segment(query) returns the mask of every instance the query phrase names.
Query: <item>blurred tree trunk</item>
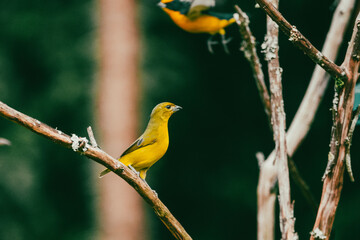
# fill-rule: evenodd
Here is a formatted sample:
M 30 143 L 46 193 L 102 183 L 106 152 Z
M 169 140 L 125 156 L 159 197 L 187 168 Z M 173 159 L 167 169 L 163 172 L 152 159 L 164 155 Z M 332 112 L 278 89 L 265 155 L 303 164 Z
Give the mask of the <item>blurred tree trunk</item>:
M 98 6 L 100 10 L 99 19 L 100 23 L 99 36 L 99 50 L 100 62 L 97 107 L 97 120 L 101 137 L 100 146 L 114 157 L 119 157 L 124 150 L 137 138 L 138 116 L 138 111 L 137 107 L 138 91 L 137 71 L 138 61 L 138 37 L 137 26 L 135 18 L 137 16 L 135 2 L 131 0 L 100 0 Z M 111 173 L 100 180 L 100 211 L 101 239 L 111 239 L 134 240 L 144 239 L 144 216 L 141 199 L 135 191 L 123 180 Z

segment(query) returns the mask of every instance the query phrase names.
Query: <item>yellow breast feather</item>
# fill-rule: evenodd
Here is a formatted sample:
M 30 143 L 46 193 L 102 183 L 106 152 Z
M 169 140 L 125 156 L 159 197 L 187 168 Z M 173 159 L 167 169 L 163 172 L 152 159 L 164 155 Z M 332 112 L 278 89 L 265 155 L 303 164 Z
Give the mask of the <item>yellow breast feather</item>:
M 166 152 L 169 144 L 168 125 L 168 121 L 172 114 L 177 111 L 181 109 L 181 107 L 174 104 L 168 102 L 164 102 L 157 105 L 153 110 L 151 114 L 149 122 L 145 131 L 120 157 L 119 159 L 123 164 L 132 168 L 139 173 L 140 177 L 145 180 L 146 176 L 147 170 L 163 156 Z M 106 169 L 100 173 L 100 177 L 101 177 L 110 172 L 110 169 Z

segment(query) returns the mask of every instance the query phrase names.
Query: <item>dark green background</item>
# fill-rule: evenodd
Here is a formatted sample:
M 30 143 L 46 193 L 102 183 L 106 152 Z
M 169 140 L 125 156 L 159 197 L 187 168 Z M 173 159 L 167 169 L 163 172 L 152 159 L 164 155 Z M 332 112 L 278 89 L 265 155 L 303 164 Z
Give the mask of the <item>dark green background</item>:
M 230 44 L 231 55 L 226 55 L 220 46 L 216 46 L 214 55 L 209 54 L 206 47 L 207 35 L 193 35 L 180 30 L 156 5 L 156 1 L 140 1 L 138 13 L 142 39 L 141 58 L 142 117 L 142 131 L 152 107 L 162 101 L 171 101 L 183 107 L 170 121 L 170 147 L 165 157 L 150 170 L 147 180 L 194 239 L 256 239 L 256 190 L 258 178 L 258 169 L 255 153 L 261 150 L 267 156 L 274 146 L 267 122 L 249 66 L 239 49 L 241 39 L 235 25 L 227 29 L 227 36 L 234 38 Z M 67 133 L 85 134 L 86 126 L 93 124 L 94 88 L 96 65 L 94 39 L 97 33 L 96 12 L 96 2 L 83 0 L 67 1 L 32 1 L 0 1 L 0 100 L 19 110 Z M 0 118 L 0 136 L 12 141 L 12 147 L 0 147 L 0 239 L 94 239 L 98 230 L 95 197 L 93 163 L 34 134 L 29 131 L 6 120 Z M 293 158 L 299 170 L 310 186 L 318 202 L 321 195 L 321 178 L 326 165 L 331 124 L 330 113 L 332 90 L 332 83 L 327 92 L 308 136 Z M 288 126 L 303 96 L 315 65 L 280 33 L 280 61 L 283 68 L 283 87 Z M 333 11 L 330 0 L 313 1 L 282 1 L 280 8 L 285 17 L 293 24 L 320 50 L 328 29 Z M 359 154 L 359 135 L 356 130 L 352 149 L 353 167 L 356 183 L 350 183 L 346 174 L 344 184 L 344 189 L 335 220 L 335 230 L 334 239 L 345 239 L 360 234 L 358 226 L 360 209 L 358 205 L 360 198 L 358 178 L 360 174 Z M 218 3 L 220 11 L 233 12 L 233 4 L 237 4 L 250 15 L 250 25 L 260 46 L 265 32 L 265 16 L 263 10 L 254 8 L 255 2 L 222 1 Z M 315 218 L 296 186 L 292 182 L 292 197 L 295 201 L 296 228 L 301 239 L 308 238 Z M 171 235 L 146 205 L 150 239 L 172 239 Z M 340 63 L 350 36 L 348 32 L 338 62 Z

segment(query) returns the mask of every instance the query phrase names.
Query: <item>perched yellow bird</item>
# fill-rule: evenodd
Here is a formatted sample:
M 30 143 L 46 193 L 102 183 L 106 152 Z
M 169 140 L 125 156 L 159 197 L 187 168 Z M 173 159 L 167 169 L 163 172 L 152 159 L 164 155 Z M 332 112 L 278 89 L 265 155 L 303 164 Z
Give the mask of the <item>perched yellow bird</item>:
M 119 161 L 133 170 L 135 170 L 143 180 L 145 180 L 148 169 L 162 157 L 166 153 L 169 143 L 168 125 L 168 121 L 172 114 L 182 109 L 181 107 L 169 102 L 164 102 L 159 104 L 153 109 L 146 129 L 142 135 L 120 156 Z M 108 169 L 106 169 L 100 173 L 100 178 L 111 171 Z
M 229 51 L 226 44 L 232 39 L 225 39 L 225 28 L 235 22 L 238 17 L 237 13 L 232 14 L 228 13 L 220 13 L 214 12 L 209 9 L 215 6 L 215 0 L 162 0 L 158 4 L 170 17 L 174 22 L 177 25 L 184 30 L 191 33 L 208 33 L 212 36 L 207 40 L 207 45 L 210 52 L 213 53 L 212 45 L 218 43 L 212 40 L 215 34 L 220 34 L 221 38 L 221 42 L 223 46 L 226 53 L 229 53 Z

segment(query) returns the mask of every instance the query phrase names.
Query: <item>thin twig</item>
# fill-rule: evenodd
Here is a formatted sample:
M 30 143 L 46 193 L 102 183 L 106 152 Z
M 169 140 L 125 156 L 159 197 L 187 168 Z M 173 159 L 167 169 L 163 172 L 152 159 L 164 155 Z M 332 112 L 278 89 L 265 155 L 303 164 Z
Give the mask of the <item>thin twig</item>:
M 346 169 L 349 175 L 350 180 L 353 182 L 355 181 L 351 165 L 351 159 L 350 150 L 352 143 L 353 131 L 354 133 L 355 127 L 356 127 L 360 112 L 360 106 L 359 104 L 354 112 L 353 117 L 349 131 L 348 136 L 345 142 L 346 148 L 345 159 Z
M 314 195 L 312 194 L 308 185 L 301 176 L 300 173 L 297 168 L 295 162 L 291 159 L 293 158 L 289 158 L 289 162 L 288 160 L 289 166 L 290 176 L 294 182 L 299 188 L 305 199 L 308 203 L 315 217 L 317 211 L 318 205 L 315 200 Z
M 86 138 L 80 138 L 75 135 L 71 138 L 79 140 L 76 142 L 71 140 L 70 136 L 58 130 L 54 129 L 43 123 L 20 112 L 13 109 L 0 101 L 0 116 L 1 116 L 22 126 L 44 137 L 65 147 L 70 148 L 83 155 L 103 165 L 122 178 L 136 190 L 141 196 L 154 210 L 156 214 L 176 239 L 192 239 L 177 220 L 144 181 L 139 178 L 136 174 L 123 164 L 106 153 L 99 148 L 95 148 L 86 143 L 87 142 Z M 78 148 L 73 148 L 75 144 Z
M 251 31 L 249 25 L 249 19 L 246 13 L 241 10 L 236 4 L 235 8 L 240 17 L 236 21 L 239 27 L 239 30 L 243 40 L 241 44 L 240 50 L 243 51 L 245 57 L 249 63 L 252 69 L 254 78 L 257 86 L 260 97 L 264 107 L 264 110 L 268 118 L 269 122 L 270 129 L 272 130 L 271 123 L 271 115 L 270 98 L 268 90 L 264 79 L 264 75 L 260 61 L 260 60 L 257 54 L 256 47 L 256 40 Z
M 256 1 L 272 20 L 276 22 L 282 31 L 288 36 L 290 41 L 307 55 L 309 56 L 312 61 L 319 65 L 333 76 L 341 79 L 346 81 L 346 74 L 343 69 L 336 65 L 336 64 L 326 57 L 310 43 L 310 41 L 305 38 L 295 26 L 290 24 L 282 15 L 273 4 L 272 4 L 267 0 L 256 0 Z
M 97 148 L 98 148 L 98 145 L 94 136 L 94 134 L 91 126 L 90 125 L 87 129 L 88 137 L 89 135 L 90 142 L 92 146 L 92 147 Z
M 333 147 L 334 164 L 335 164 L 330 173 L 326 175 L 323 185 L 323 189 L 320 203 L 313 231 L 318 230 L 329 240 L 334 220 L 336 211 L 340 198 L 343 185 L 343 178 L 345 167 L 346 146 L 351 120 L 354 101 L 354 91 L 356 82 L 358 78 L 358 73 L 360 62 L 360 14 L 358 14 L 354 27 L 352 37 L 349 43 L 346 55 L 342 67 L 346 70 L 347 80 L 343 82 L 343 86 L 341 88 L 337 87 L 338 95 L 337 113 L 333 124 L 334 130 L 332 134 L 335 141 L 331 143 L 331 150 Z M 310 239 L 314 240 L 315 239 L 312 235 Z

